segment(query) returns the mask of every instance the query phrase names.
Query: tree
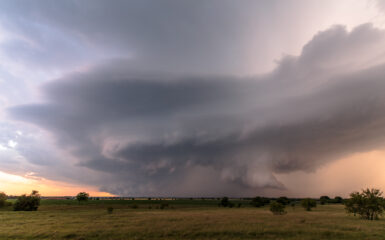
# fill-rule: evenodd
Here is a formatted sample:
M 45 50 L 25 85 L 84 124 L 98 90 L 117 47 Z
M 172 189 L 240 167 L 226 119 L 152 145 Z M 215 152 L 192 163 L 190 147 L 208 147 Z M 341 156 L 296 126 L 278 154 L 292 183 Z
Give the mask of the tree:
M 320 199 L 320 204 L 323 205 L 329 202 L 330 202 L 330 198 L 327 196 L 321 196 Z
M 275 215 L 282 215 L 286 213 L 285 210 L 285 205 L 276 201 L 275 201 L 270 204 L 270 211 Z
M 29 195 L 24 194 L 24 195 L 19 196 L 17 200 L 14 205 L 14 211 L 37 211 L 38 208 L 40 204 L 40 195 L 37 190 L 33 190 L 31 194 Z
M 305 208 L 306 211 L 311 211 L 312 208 L 316 207 L 316 201 L 314 199 L 308 198 L 306 198 L 302 200 L 301 203 L 302 207 Z
M 378 189 L 371 189 L 367 188 L 360 193 L 358 192 L 354 192 L 350 194 L 350 198 L 345 201 L 345 208 L 348 213 L 353 213 L 355 217 L 358 214 L 361 218 L 369 220 L 379 219 L 377 218 L 384 212 L 385 208 L 385 201 L 382 196 L 382 192 Z
M 258 197 L 254 197 L 250 203 L 252 206 L 257 207 L 261 207 L 269 203 L 271 201 L 267 198 L 262 197 L 256 196 Z
M 0 192 L 0 207 L 4 207 L 6 204 L 7 196 L 4 192 Z
M 89 197 L 89 194 L 85 192 L 79 192 L 76 197 L 76 198 L 79 202 L 84 201 L 88 201 Z
M 343 198 L 339 196 L 336 196 L 334 199 L 334 203 L 342 203 L 343 202 Z
M 284 205 L 288 205 L 290 202 L 290 201 L 287 197 L 283 196 L 284 197 L 280 197 L 276 200 L 279 204 L 280 203 Z
M 228 197 L 223 197 L 221 200 L 219 205 L 223 207 L 229 207 L 231 208 L 235 205 L 231 202 L 230 202 Z

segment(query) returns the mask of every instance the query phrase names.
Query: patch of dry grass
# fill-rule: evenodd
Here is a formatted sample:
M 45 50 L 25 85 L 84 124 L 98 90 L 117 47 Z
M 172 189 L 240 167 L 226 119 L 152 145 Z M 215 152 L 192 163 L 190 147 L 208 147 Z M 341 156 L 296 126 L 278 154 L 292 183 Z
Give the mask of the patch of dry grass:
M 313 211 L 307 212 L 298 207 L 294 210 L 289 206 L 286 215 L 278 216 L 274 215 L 265 208 L 233 208 L 203 207 L 164 209 L 149 209 L 141 206 L 137 209 L 128 208 L 124 206 L 115 205 L 113 214 L 108 214 L 105 207 L 98 206 L 44 205 L 36 212 L 24 212 L 0 211 L 0 239 L 131 239 L 280 239 L 385 239 L 385 220 L 373 221 L 362 220 L 346 214 L 342 205 L 331 205 L 319 206 Z

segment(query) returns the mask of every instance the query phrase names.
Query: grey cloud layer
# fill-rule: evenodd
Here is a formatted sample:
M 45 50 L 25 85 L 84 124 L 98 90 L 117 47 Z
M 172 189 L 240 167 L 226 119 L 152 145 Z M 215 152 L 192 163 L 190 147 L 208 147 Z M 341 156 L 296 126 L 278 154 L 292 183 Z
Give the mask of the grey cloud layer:
M 221 0 L 208 1 L 200 0 L 193 1 L 163 0 L 154 1 L 150 0 L 114 0 L 113 2 L 101 0 L 89 0 L 77 1 L 73 0 L 59 1 L 40 0 L 36 1 L 14 0 L 5 0 L 0 2 L 0 26 L 10 33 L 10 40 L 1 43 L 0 50 L 12 60 L 43 70 L 76 68 L 81 64 L 91 64 L 98 60 L 115 57 L 130 58 L 137 69 L 198 73 L 245 74 L 265 71 L 271 69 L 273 60 L 284 51 L 294 49 L 289 43 L 298 40 L 295 36 L 296 30 L 288 29 L 301 29 L 305 30 L 302 15 L 307 15 L 309 11 L 326 12 L 326 7 L 319 8 L 318 1 L 301 0 L 291 1 L 259 1 L 245 0 L 241 1 Z M 291 27 L 282 29 L 282 22 Z M 329 6 L 332 1 L 325 1 L 325 6 Z M 312 19 L 318 23 L 315 12 Z
M 300 170 L 311 171 L 328 162 L 352 153 L 381 148 L 385 145 L 385 82 L 383 78 L 385 74 L 385 33 L 368 25 L 362 25 L 348 33 L 343 27 L 337 26 L 316 35 L 304 48 L 300 57 L 284 57 L 273 72 L 262 76 L 246 78 L 213 76 L 209 77 L 134 71 L 129 61 L 122 60 L 94 68 L 84 73 L 76 73 L 43 86 L 46 103 L 18 106 L 9 110 L 13 118 L 32 123 L 53 133 L 59 145 L 78 159 L 78 165 L 111 177 L 93 181 L 94 185 L 100 185 L 102 190 L 118 194 L 155 195 L 246 195 L 268 188 L 285 188 L 275 177 L 274 173 Z

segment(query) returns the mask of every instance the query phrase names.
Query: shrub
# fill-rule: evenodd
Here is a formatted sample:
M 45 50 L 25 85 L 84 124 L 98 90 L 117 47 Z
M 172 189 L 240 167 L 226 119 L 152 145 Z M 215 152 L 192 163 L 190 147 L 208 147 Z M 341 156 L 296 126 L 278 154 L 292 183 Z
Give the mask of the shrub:
M 254 197 L 250 203 L 252 206 L 257 207 L 261 207 L 267 204 L 269 204 L 270 200 L 267 198 L 256 196 L 258 197 Z
M 159 208 L 162 209 L 168 208 L 169 206 L 169 204 L 167 203 L 161 203 Z
M 320 199 L 320 204 L 323 205 L 330 202 L 330 198 L 327 196 L 321 196 Z
M 37 191 L 34 190 L 30 195 L 26 195 L 26 194 L 23 195 L 18 197 L 17 201 L 14 204 L 14 211 L 36 211 L 38 208 L 40 204 L 40 196 Z
M 350 198 L 345 201 L 345 208 L 348 213 L 353 213 L 355 217 L 357 213 L 360 217 L 364 219 L 371 220 L 377 219 L 384 212 L 385 208 L 385 201 L 380 190 L 376 189 L 368 189 L 362 190 L 361 194 L 360 192 L 354 192 L 350 194 Z
M 138 205 L 136 204 L 134 204 L 130 207 L 133 209 L 137 209 L 138 207 Z
M 230 202 L 228 197 L 223 197 L 220 202 L 219 205 L 219 206 L 226 207 L 233 207 L 233 204 Z
M 312 208 L 316 207 L 316 201 L 314 199 L 308 198 L 306 198 L 302 200 L 301 203 L 302 207 L 307 211 L 311 211 Z
M 270 204 L 270 211 L 275 215 L 282 215 L 286 213 L 285 210 L 285 205 L 276 201 Z
M 107 210 L 108 214 L 112 214 L 114 209 L 112 208 L 114 207 L 108 207 Z
M 280 203 L 284 205 L 288 205 L 290 202 L 290 200 L 286 197 L 282 196 L 284 197 L 280 197 L 275 201 L 279 203 Z
M 88 201 L 89 197 L 89 194 L 85 192 L 79 192 L 76 197 L 76 198 L 79 202 L 84 201 Z
M 6 203 L 7 197 L 7 196 L 4 192 L 0 192 L 0 207 L 2 207 L 6 206 L 7 202 Z

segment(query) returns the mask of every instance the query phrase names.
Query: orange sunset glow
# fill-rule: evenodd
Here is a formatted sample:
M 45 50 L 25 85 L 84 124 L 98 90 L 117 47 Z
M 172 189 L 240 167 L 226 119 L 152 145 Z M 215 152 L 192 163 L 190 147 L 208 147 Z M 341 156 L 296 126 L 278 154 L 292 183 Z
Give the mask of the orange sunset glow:
M 22 176 L 16 175 L 0 172 L 0 189 L 10 195 L 19 195 L 29 193 L 34 190 L 38 189 L 40 194 L 44 196 L 75 196 L 79 192 L 85 191 L 89 193 L 92 197 L 104 196 L 102 197 L 115 196 L 113 194 L 98 191 L 97 188 L 89 186 L 85 186 L 69 184 L 67 183 L 38 178 L 32 178 L 29 176 Z

